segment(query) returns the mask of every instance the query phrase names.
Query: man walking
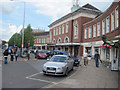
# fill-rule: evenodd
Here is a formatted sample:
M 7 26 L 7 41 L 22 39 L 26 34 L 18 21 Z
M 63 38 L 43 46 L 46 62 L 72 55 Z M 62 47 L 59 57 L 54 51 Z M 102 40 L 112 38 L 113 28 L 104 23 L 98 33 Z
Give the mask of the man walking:
M 94 54 L 95 64 L 96 62 L 96 67 L 99 67 L 99 62 L 100 56 L 97 50 L 95 56 Z
M 9 52 L 8 54 L 8 49 L 6 49 L 3 54 L 4 56 L 4 64 L 7 64 L 7 60 L 8 56 Z
M 83 56 L 84 56 L 84 64 L 86 67 L 87 58 L 88 54 L 87 56 L 87 50 L 85 50 L 85 52 Z

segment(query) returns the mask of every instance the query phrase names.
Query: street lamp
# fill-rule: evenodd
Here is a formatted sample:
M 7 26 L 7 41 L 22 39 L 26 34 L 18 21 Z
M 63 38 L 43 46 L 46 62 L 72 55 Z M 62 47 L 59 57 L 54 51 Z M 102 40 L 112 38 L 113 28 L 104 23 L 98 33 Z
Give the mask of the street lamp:
M 23 18 L 23 22 L 22 35 L 22 54 L 23 56 L 23 52 L 24 42 L 24 30 L 25 18 L 25 2 L 23 2 L 24 4 L 24 11 Z M 11 0 L 9 1 L 13 1 L 15 0 Z

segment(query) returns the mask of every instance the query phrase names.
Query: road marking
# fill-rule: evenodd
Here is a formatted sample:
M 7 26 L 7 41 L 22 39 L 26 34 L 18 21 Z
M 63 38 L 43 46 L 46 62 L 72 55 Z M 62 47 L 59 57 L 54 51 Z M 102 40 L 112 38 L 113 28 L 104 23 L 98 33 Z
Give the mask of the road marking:
M 42 73 L 44 72 L 38 72 L 40 73 L 36 73 L 25 78 L 29 78 L 37 75 Z
M 58 83 L 50 81 L 39 79 L 28 77 L 25 78 L 38 81 L 46 82 L 47 83 L 57 84 Z

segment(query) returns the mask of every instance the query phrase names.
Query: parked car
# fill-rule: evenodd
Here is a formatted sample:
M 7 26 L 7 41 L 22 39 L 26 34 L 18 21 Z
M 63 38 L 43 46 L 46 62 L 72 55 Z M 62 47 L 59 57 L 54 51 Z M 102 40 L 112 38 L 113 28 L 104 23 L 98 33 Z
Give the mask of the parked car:
M 46 53 L 46 54 L 48 58 L 51 54 L 50 50 L 41 50 Z
M 57 75 L 63 75 L 67 76 L 69 71 L 72 70 L 73 70 L 74 61 L 71 59 L 73 58 L 71 58 L 66 55 L 54 55 L 50 60 L 43 65 L 43 74 Z
M 43 51 L 42 50 L 38 50 L 37 52 L 36 50 L 35 57 L 35 58 L 39 58 L 37 59 L 41 58 L 46 59 L 47 58 L 47 54 Z

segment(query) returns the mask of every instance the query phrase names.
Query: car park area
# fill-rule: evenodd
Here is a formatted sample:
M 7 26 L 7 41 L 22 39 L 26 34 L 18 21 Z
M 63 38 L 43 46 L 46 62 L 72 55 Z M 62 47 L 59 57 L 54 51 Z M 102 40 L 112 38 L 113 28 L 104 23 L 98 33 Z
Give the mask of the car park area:
M 69 72 L 68 76 L 67 77 L 65 76 L 61 76 L 47 75 L 43 75 L 42 68 L 44 63 L 48 61 L 46 60 L 40 59 L 42 60 L 34 59 L 35 58 L 31 59 L 28 61 L 19 61 L 19 60 L 16 62 L 9 62 L 9 64 L 8 65 L 4 65 L 3 63 L 3 73 L 2 71 L 3 75 L 3 80 L 2 82 L 3 86 L 1 87 L 6 88 L 22 88 L 20 87 L 25 88 L 40 88 L 44 87 L 49 84 L 55 84 L 67 78 L 72 75 L 72 74 L 76 72 L 77 68 L 78 67 L 74 67 L 74 70 Z

